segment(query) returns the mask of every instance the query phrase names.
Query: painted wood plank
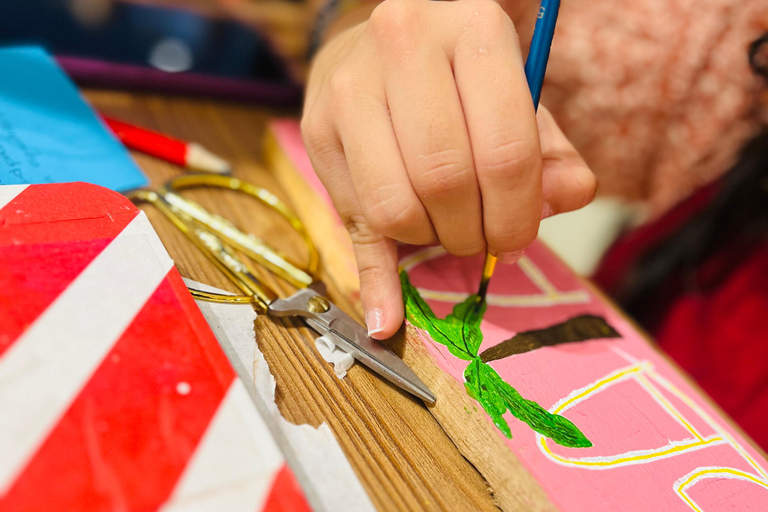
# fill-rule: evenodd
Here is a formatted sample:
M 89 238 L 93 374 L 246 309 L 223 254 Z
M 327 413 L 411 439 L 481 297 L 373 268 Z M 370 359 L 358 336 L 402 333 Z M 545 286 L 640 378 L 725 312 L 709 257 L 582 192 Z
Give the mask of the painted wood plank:
M 592 510 L 726 510 L 731 496 L 752 507 L 758 507 L 768 496 L 768 464 L 763 454 L 666 358 L 660 354 L 613 306 L 569 270 L 543 245 L 535 242 L 517 266 L 499 267 L 490 288 L 489 306 L 483 320 L 480 353 L 526 331 L 546 329 L 587 313 L 602 319 L 619 335 L 612 337 L 537 348 L 490 362 L 491 367 L 523 396 L 572 421 L 594 445 L 587 448 L 567 448 L 554 443 L 508 413 L 504 416 L 513 436 L 509 440 L 496 428 L 480 405 L 462 394 L 467 362 L 452 355 L 444 345 L 435 342 L 426 331 L 409 327 L 400 347 L 406 360 L 438 395 L 438 403 L 430 409 L 466 457 L 485 475 L 502 509 L 583 511 Z M 411 280 L 440 318 L 448 314 L 454 305 L 475 291 L 482 266 L 482 258 L 452 258 L 440 248 L 400 247 L 400 265 L 408 270 Z M 295 151 L 298 126 L 291 121 L 275 124 L 274 133 L 287 140 L 281 148 Z M 291 158 L 297 173 L 314 182 L 302 156 Z M 295 202 L 325 200 L 321 190 L 313 199 L 293 197 Z

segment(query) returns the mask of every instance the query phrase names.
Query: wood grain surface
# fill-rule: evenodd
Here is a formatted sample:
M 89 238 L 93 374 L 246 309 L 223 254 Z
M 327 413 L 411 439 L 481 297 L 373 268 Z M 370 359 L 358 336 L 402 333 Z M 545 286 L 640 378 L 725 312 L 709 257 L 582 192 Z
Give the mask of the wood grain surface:
M 548 512 L 556 510 L 539 483 L 507 447 L 501 437 L 474 400 L 470 398 L 462 385 L 438 366 L 433 356 L 429 354 L 415 328 L 402 329 L 386 343 L 413 369 L 438 398 L 436 403 L 428 406 L 433 416 L 451 437 L 459 451 L 476 464 L 494 496 L 494 501 L 503 511 Z M 352 248 L 336 216 L 328 207 L 327 202 L 308 185 L 277 144 L 276 138 L 267 133 L 263 153 L 270 168 L 296 206 L 296 213 L 303 219 L 308 230 L 314 239 L 321 257 L 329 262 L 325 267 L 327 282 L 335 284 L 344 291 L 343 296 L 352 298 L 360 294 L 355 270 L 344 262 L 353 257 Z M 450 510 L 465 510 L 459 507 Z
M 486 482 L 466 460 L 423 404 L 381 380 L 359 365 L 355 365 L 344 380 L 338 380 L 327 363 L 318 356 L 313 342 L 314 334 L 292 321 L 279 321 L 260 316 L 256 323 L 257 341 L 277 381 L 277 403 L 285 418 L 297 424 L 329 424 L 378 511 L 417 510 L 485 511 L 497 510 Z M 86 96 L 96 108 L 107 115 L 201 144 L 233 163 L 233 175 L 268 188 L 299 211 L 302 206 L 291 200 L 303 196 L 285 192 L 284 186 L 292 186 L 292 176 L 281 176 L 263 166 L 261 145 L 266 119 L 276 113 L 245 105 L 107 91 L 86 91 Z M 184 193 L 209 209 L 233 221 L 243 229 L 266 239 L 296 259 L 304 258 L 299 237 L 292 233 L 286 223 L 257 203 L 234 193 L 211 190 L 194 190 Z M 146 212 L 182 275 L 211 285 L 235 291 L 228 281 L 157 212 L 147 207 Z M 361 312 L 354 299 L 354 277 L 347 274 L 333 280 L 325 269 L 320 272 L 332 300 L 358 319 Z M 134 155 L 155 186 L 182 173 L 183 169 L 142 154 Z M 517 472 L 495 475 L 499 481 L 525 492 L 533 492 L 542 509 L 549 508 L 534 481 L 509 481 Z M 334 244 L 324 244 L 322 252 L 325 268 L 339 267 L 337 259 L 349 255 L 335 255 Z M 491 447 L 471 444 L 498 435 L 467 436 L 465 448 L 492 453 Z M 285 293 L 292 291 L 268 275 L 261 275 L 266 282 Z M 455 382 L 440 384 L 440 375 L 432 375 L 428 384 L 457 386 Z M 339 251 L 349 250 L 344 244 L 335 244 Z M 405 359 L 412 363 L 414 355 L 412 349 Z M 310 230 L 316 238 L 322 234 L 315 228 Z M 458 394 L 466 396 L 460 388 Z
M 553 496 L 565 508 L 584 506 L 582 499 L 591 493 L 601 503 L 606 501 L 597 489 L 600 477 L 581 481 L 583 494 L 565 501 L 553 487 L 558 481 L 556 477 L 550 477 L 539 472 L 537 480 L 510 449 L 475 401 L 468 396 L 462 384 L 439 367 L 434 356 L 429 353 L 417 329 L 410 327 L 399 333 L 388 342 L 391 346 L 433 391 L 438 398 L 437 403 L 429 406 L 430 411 L 468 460 L 472 461 L 486 480 L 498 506 L 504 511 L 553 511 L 557 509 L 541 486 L 545 482 Z M 289 195 L 317 242 L 320 253 L 327 258 L 333 256 L 336 263 L 343 262 L 345 255 L 351 257 L 351 248 L 336 217 L 327 206 L 327 201 L 318 195 L 304 180 L 278 147 L 275 138 L 267 134 L 264 153 L 274 174 Z M 629 324 L 625 334 L 633 330 L 632 336 L 642 346 L 647 344 L 658 351 L 659 366 L 667 366 L 667 371 L 685 380 L 695 394 L 711 406 L 718 420 L 729 425 L 740 436 L 743 443 L 751 443 L 759 459 L 766 456 L 749 438 L 677 365 L 655 346 L 651 338 L 617 309 L 616 314 Z M 335 264 L 325 267 L 329 282 L 340 283 L 347 297 L 354 297 L 358 291 L 348 265 Z M 626 495 L 618 488 L 609 491 L 628 508 L 642 509 L 647 496 L 626 502 Z M 579 279 L 582 285 L 603 302 L 606 307 L 617 307 L 586 279 Z M 643 478 L 633 479 L 624 475 L 617 480 L 629 488 L 637 485 Z M 656 482 L 658 473 L 652 468 L 644 477 Z M 601 510 L 615 510 L 613 505 L 595 506 Z

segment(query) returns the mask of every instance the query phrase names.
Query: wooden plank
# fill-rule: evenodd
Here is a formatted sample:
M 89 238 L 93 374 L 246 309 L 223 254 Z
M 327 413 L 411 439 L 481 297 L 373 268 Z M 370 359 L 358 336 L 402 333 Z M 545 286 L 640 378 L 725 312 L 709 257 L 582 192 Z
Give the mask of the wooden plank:
M 453 355 L 444 344 L 435 342 L 428 331 L 410 326 L 389 341 L 439 398 L 430 410 L 465 456 L 487 480 L 501 509 L 507 510 L 570 510 L 727 510 L 764 503 L 768 482 L 768 462 L 762 452 L 694 385 L 598 292 L 571 272 L 541 244 L 534 244 L 518 265 L 498 268 L 493 282 L 483 329 L 488 338 L 476 349 L 472 360 L 516 388 L 523 397 L 534 400 L 550 413 L 569 420 L 588 441 L 563 447 L 570 442 L 562 432 L 574 432 L 559 422 L 549 431 L 537 424 L 539 434 L 507 412 L 500 423 L 507 422 L 512 439 L 506 439 L 484 410 L 463 389 L 470 363 Z M 477 286 L 482 258 L 457 259 L 445 256 L 441 248 L 412 248 L 400 246 L 400 261 L 440 319 Z M 266 150 L 272 157 L 272 167 L 298 204 L 305 206 L 309 230 L 324 230 L 333 214 L 319 211 L 326 198 L 296 181 L 314 178 L 301 153 L 291 155 L 300 173 L 279 154 L 274 138 L 267 137 Z M 297 126 L 274 126 L 284 147 L 297 146 Z M 329 253 L 347 247 L 328 237 L 319 250 Z M 349 267 L 328 268 L 336 281 L 346 281 Z M 509 409 L 530 406 L 507 402 Z
M 276 402 L 286 419 L 298 424 L 328 423 L 377 509 L 382 510 L 497 510 L 484 480 L 462 455 L 424 405 L 375 377 L 357 364 L 343 381 L 339 381 L 315 350 L 311 332 L 293 322 L 277 322 L 260 316 L 257 322 L 257 341 L 277 381 Z M 271 112 L 248 106 L 162 96 L 88 90 L 85 95 L 99 110 L 108 115 L 199 143 L 233 163 L 235 176 L 268 188 L 290 203 L 293 196 L 284 191 L 275 176 L 260 164 L 259 147 L 266 119 Z M 242 228 L 270 240 L 278 240 L 281 248 L 297 260 L 303 257 L 298 238 L 287 237 L 281 220 L 265 214 L 261 206 L 246 199 L 217 191 L 190 191 L 190 196 L 206 207 L 234 221 Z M 183 276 L 222 288 L 236 291 L 161 215 L 149 208 L 147 213 Z M 141 154 L 134 155 L 155 186 L 183 172 L 174 166 Z M 347 295 L 350 279 L 337 281 L 326 275 L 330 298 L 349 312 L 359 316 L 359 310 Z M 333 268 L 341 254 L 330 247 L 322 252 L 326 269 Z M 268 275 L 263 277 L 269 284 L 278 284 Z M 316 234 L 317 242 L 324 238 Z
M 410 326 L 408 333 L 403 329 L 387 343 L 409 365 L 439 398 L 436 404 L 429 406 L 429 410 L 452 438 L 463 455 L 477 466 L 485 469 L 483 474 L 494 494 L 496 503 L 504 510 L 547 511 L 556 510 L 536 481 L 524 468 L 513 453 L 506 448 L 489 423 L 479 414 L 468 415 L 467 411 L 476 410 L 476 404 L 467 395 L 463 386 L 440 369 Z M 265 134 L 264 157 L 276 177 L 291 196 L 297 213 L 309 230 L 324 261 L 332 261 L 326 269 L 332 282 L 341 283 L 347 297 L 359 297 L 359 282 L 353 266 L 347 262 L 354 258 L 348 237 L 335 214 L 328 207 L 327 200 L 308 184 L 279 145 L 273 132 Z

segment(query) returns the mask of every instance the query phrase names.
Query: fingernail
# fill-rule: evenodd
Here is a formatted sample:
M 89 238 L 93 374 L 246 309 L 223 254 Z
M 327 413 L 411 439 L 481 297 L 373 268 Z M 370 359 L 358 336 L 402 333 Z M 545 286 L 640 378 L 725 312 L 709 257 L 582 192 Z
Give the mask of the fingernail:
M 524 253 L 524 250 L 518 250 L 520 251 L 515 251 L 504 253 L 498 254 L 498 259 L 501 263 L 510 265 L 515 263 L 521 258 Z
M 552 208 L 549 204 L 545 202 L 542 207 L 541 220 L 545 219 L 549 217 L 553 214 Z
M 368 335 L 372 337 L 374 334 L 384 331 L 383 311 L 378 308 L 373 308 L 365 313 L 365 319 L 368 330 Z

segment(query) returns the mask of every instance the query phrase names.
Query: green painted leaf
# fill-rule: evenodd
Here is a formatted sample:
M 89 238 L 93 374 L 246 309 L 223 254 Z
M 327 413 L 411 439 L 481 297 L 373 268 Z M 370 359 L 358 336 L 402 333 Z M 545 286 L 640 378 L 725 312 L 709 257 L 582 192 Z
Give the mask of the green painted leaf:
M 488 387 L 486 380 L 483 376 L 483 371 L 482 367 L 487 366 L 479 360 L 475 358 L 464 370 L 465 385 L 468 395 L 477 401 L 491 418 L 494 424 L 506 437 L 511 439 L 512 435 L 509 427 L 503 416 L 507 409 L 504 399 L 497 394 L 494 389 Z
M 470 295 L 464 302 L 457 304 L 454 308 L 452 313 L 446 317 L 446 320 L 458 326 L 460 330 L 460 338 L 462 345 L 466 352 L 476 356 L 483 340 L 483 336 L 479 326 L 481 322 L 487 306 L 485 302 L 481 302 L 477 295 Z
M 492 367 L 482 362 L 480 373 L 481 379 L 487 381 L 486 387 L 494 389 L 503 400 L 508 408 L 515 418 L 526 423 L 534 430 L 561 445 L 569 447 L 590 447 L 593 445 L 571 421 L 564 417 L 547 411 L 534 401 L 523 398 L 518 391 L 502 379 Z
M 400 275 L 406 314 L 407 318 L 414 326 L 426 330 L 435 342 L 445 345 L 454 356 L 464 360 L 471 360 L 477 356 L 477 347 L 474 352 L 470 352 L 468 343 L 464 342 L 462 335 L 462 327 L 454 320 L 443 319 L 437 318 L 431 308 L 421 297 L 415 287 L 411 285 L 406 272 L 402 271 Z
M 532 429 L 564 446 L 573 447 L 591 447 L 591 443 L 571 421 L 561 416 L 550 413 L 535 402 L 524 398 L 511 386 L 502 379 L 494 369 L 477 356 L 483 338 L 480 326 L 486 307 L 474 294 L 453 308 L 453 312 L 444 319 L 437 318 L 431 308 L 420 296 L 417 289 L 412 286 L 405 270 L 400 273 L 407 319 L 415 326 L 427 331 L 435 342 L 445 345 L 454 356 L 470 362 L 464 372 L 466 392 L 481 405 L 496 426 L 508 438 L 512 437 L 510 428 L 503 416 L 508 409 L 515 418 L 528 424 Z

